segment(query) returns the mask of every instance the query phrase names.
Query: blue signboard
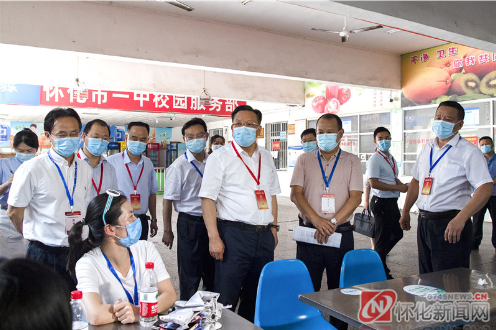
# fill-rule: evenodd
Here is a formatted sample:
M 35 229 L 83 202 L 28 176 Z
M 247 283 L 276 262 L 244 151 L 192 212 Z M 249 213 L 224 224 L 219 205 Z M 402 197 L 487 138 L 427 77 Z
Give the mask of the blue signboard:
M 6 104 L 29 105 L 40 105 L 40 100 L 41 86 L 37 85 L 17 84 L 0 83 L 0 103 Z

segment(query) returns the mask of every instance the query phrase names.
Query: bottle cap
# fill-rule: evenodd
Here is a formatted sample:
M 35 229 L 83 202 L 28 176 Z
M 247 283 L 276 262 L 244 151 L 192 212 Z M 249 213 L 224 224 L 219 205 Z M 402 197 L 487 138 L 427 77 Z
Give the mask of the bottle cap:
M 71 299 L 82 299 L 82 295 L 83 295 L 82 291 L 76 290 L 71 292 Z
M 146 262 L 145 264 L 145 268 L 148 269 L 154 269 L 154 263 L 152 262 Z

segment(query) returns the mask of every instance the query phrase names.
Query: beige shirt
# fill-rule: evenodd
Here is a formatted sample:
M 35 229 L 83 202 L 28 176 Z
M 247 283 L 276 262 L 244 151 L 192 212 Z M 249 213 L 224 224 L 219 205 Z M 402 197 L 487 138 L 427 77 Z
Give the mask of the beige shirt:
M 297 160 L 290 185 L 293 186 L 297 185 L 302 187 L 304 196 L 314 211 L 322 217 L 328 219 L 334 218 L 335 214 L 331 213 L 322 213 L 321 208 L 322 194 L 326 193 L 325 188 L 326 186 L 322 174 L 318 159 L 318 150 L 300 155 Z M 341 209 L 350 197 L 350 191 L 354 190 L 363 192 L 363 179 L 362 170 L 359 158 L 355 155 L 342 150 L 341 154 L 329 186 L 329 194 L 335 194 L 335 205 L 337 213 Z M 338 152 L 330 158 L 328 163 L 321 154 L 322 165 L 328 179 L 336 159 Z M 308 220 L 300 213 L 305 222 L 311 222 Z M 351 215 L 348 222 L 352 217 Z

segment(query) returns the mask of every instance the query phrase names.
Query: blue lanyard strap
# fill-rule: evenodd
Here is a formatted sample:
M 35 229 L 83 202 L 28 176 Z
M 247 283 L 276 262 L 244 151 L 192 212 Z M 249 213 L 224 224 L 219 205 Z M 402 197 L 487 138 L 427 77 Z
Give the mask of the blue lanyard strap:
M 58 171 L 64 185 L 66 192 L 67 197 L 68 197 L 71 208 L 71 212 L 72 211 L 74 204 L 74 199 L 73 199 L 77 181 L 77 163 L 75 159 L 74 158 L 75 169 L 74 184 L 72 192 L 72 196 L 70 193 L 68 187 L 61 170 L 60 168 L 56 163 L 51 155 L 50 150 L 48 152 L 48 156 L 53 163 L 56 167 Z
M 133 272 L 134 284 L 135 282 L 134 289 L 134 299 L 132 298 L 130 294 L 123 285 L 114 268 L 109 260 L 103 251 L 104 250 L 101 250 L 103 255 L 107 262 L 107 264 L 109 269 L 117 280 L 118 280 L 125 292 L 129 301 L 135 305 L 139 305 L 139 300 L 137 284 L 136 277 L 136 272 L 134 260 L 132 253 L 129 248 L 128 250 L 130 257 L 131 264 Z
M 324 181 L 326 185 L 326 192 L 330 191 L 329 190 L 329 185 L 332 179 L 335 169 L 340 157 L 341 151 L 341 149 L 340 148 L 333 167 L 331 172 L 328 178 L 326 180 L 325 172 L 322 163 L 321 159 L 320 150 L 318 152 L 318 157 L 319 163 Z
M 430 157 L 430 161 L 429 178 L 430 176 L 432 171 L 439 162 L 452 147 L 452 145 L 449 145 L 447 149 L 444 152 L 436 161 L 433 165 L 432 163 L 433 153 L 433 146 L 431 146 Z M 462 137 L 460 135 L 459 139 L 460 141 Z
M 192 162 L 194 161 L 191 161 L 190 164 L 193 165 L 197 172 L 200 174 L 201 178 L 203 178 L 203 175 L 196 165 Z M 189 162 L 187 154 L 187 152 L 184 153 L 184 154 L 186 158 L 188 161 Z

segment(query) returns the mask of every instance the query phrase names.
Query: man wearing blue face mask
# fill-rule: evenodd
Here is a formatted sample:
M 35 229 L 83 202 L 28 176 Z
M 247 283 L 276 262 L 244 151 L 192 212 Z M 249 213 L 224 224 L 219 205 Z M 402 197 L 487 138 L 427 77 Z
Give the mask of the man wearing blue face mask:
M 158 229 L 156 211 L 156 193 L 158 190 L 158 184 L 153 164 L 149 158 L 143 155 L 146 150 L 150 129 L 148 124 L 141 122 L 132 122 L 128 124 L 127 135 L 127 149 L 120 153 L 108 157 L 107 160 L 115 169 L 119 187 L 133 207 L 135 215 L 141 220 L 142 226 L 141 240 L 146 240 L 150 229 L 151 233 L 150 236 L 153 237 L 157 234 Z M 151 223 L 149 227 L 147 213 L 149 210 L 151 217 Z
M 465 113 L 464 109 L 459 103 L 452 101 L 440 102 L 436 112 L 432 129 L 437 137 L 434 142 L 428 142 L 422 149 L 412 170 L 413 178 L 409 186 L 400 222 L 402 230 L 410 230 L 410 210 L 415 202 L 419 209 L 417 241 L 419 257 L 419 270 L 420 274 L 460 267 L 470 268 L 470 255 L 473 242 L 471 217 L 485 205 L 493 192 L 493 181 L 489 173 L 484 156 L 476 146 L 461 137 L 459 132 L 462 127 Z
M 484 136 L 479 139 L 480 148 L 486 159 L 490 175 L 493 179 L 493 193 L 486 205 L 482 207 L 482 209 L 474 215 L 473 225 L 474 235 L 474 242 L 472 248 L 474 250 L 478 250 L 482 240 L 483 234 L 483 229 L 484 217 L 488 209 L 492 220 L 492 244 L 496 249 L 496 157 L 494 151 L 494 144 L 492 138 L 488 136 Z
M 91 178 L 91 169 L 87 163 L 77 158 L 75 153 L 79 146 L 80 141 L 81 121 L 76 111 L 70 108 L 56 108 L 49 112 L 45 118 L 44 125 L 45 135 L 53 147 L 46 153 L 24 163 L 17 171 L 12 184 L 8 201 L 8 215 L 16 228 L 29 242 L 26 257 L 48 265 L 65 279 L 71 289 L 75 289 L 75 283 L 66 270 L 68 251 L 68 234 L 73 225 L 85 217 L 86 207 L 90 200 Z
M 402 183 L 398 178 L 398 168 L 395 159 L 389 152 L 391 145 L 391 135 L 388 129 L 384 127 L 378 127 L 374 132 L 374 142 L 377 146 L 376 153 L 370 157 L 367 163 L 367 175 L 370 184 L 373 196 L 370 203 L 370 207 L 375 219 L 374 229 L 375 249 L 381 258 L 388 279 L 392 278 L 390 271 L 386 264 L 386 256 L 401 239 L 403 235 L 399 222 L 401 216 L 397 202 L 401 192 L 405 193 L 408 189 L 407 185 Z
M 77 157 L 87 162 L 92 167 L 92 180 L 91 199 L 108 189 L 118 190 L 118 184 L 115 169 L 106 159 L 103 155 L 107 150 L 110 139 L 110 129 L 106 122 L 100 119 L 96 119 L 86 123 L 82 137 L 85 147 L 78 152 Z
M 305 153 L 317 150 L 317 147 L 316 132 L 314 128 L 310 128 L 305 130 L 301 133 L 301 141 L 303 148 L 303 150 Z
M 207 127 L 204 121 L 200 118 L 193 118 L 184 124 L 182 128 L 183 139 L 186 144 L 187 151 L 176 159 L 167 170 L 163 200 L 163 210 L 164 232 L 162 242 L 171 249 L 174 238 L 171 225 L 172 205 L 178 214 L 177 223 L 177 256 L 180 287 L 180 300 L 189 300 L 198 289 L 200 280 L 203 280 L 203 286 L 205 291 L 214 291 L 215 262 L 209 253 L 209 245 L 208 234 L 202 214 L 201 202 L 199 194 L 205 168 L 209 155 L 205 152 L 206 142 L 208 138 Z

